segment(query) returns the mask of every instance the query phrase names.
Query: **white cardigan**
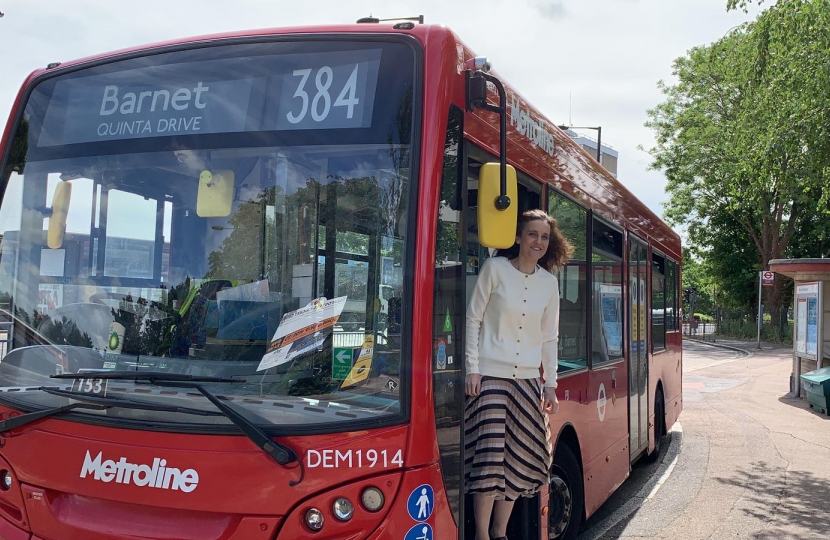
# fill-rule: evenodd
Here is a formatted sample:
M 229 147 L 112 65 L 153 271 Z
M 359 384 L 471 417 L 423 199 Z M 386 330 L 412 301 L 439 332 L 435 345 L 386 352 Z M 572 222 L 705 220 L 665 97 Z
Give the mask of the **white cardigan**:
M 540 377 L 540 366 L 544 369 L 545 386 L 555 388 L 558 357 L 559 298 L 558 279 L 538 265 L 534 274 L 529 275 L 517 270 L 506 257 L 493 257 L 484 262 L 468 307 L 466 318 L 466 347 L 465 351 L 467 372 L 502 378 L 528 379 Z

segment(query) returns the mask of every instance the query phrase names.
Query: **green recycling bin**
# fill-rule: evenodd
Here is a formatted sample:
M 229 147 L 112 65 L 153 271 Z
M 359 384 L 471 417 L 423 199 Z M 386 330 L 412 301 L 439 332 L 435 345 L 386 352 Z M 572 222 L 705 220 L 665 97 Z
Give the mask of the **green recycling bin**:
M 823 414 L 830 415 L 830 367 L 826 367 L 801 375 L 801 379 L 806 390 L 808 401 L 810 408 Z

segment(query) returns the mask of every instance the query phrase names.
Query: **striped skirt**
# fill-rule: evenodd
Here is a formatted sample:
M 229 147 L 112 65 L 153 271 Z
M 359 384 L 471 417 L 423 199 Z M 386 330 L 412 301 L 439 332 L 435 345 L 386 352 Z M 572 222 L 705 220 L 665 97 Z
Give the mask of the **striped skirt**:
M 535 494 L 548 484 L 552 460 L 550 432 L 547 415 L 541 408 L 541 379 L 507 379 L 485 376 L 481 380 L 481 393 L 475 397 L 467 397 L 465 413 L 465 461 L 466 493 L 490 495 L 498 500 L 515 500 L 519 497 L 528 497 Z

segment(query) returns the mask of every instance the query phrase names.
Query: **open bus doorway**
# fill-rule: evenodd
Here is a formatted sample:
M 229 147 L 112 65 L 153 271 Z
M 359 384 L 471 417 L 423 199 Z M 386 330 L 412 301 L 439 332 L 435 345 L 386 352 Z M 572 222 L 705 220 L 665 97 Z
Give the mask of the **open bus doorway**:
M 477 232 L 477 205 L 478 172 L 482 163 L 493 160 L 473 147 L 469 147 L 468 152 L 466 187 L 468 205 L 465 208 L 465 241 L 467 261 L 465 276 L 465 308 L 475 287 L 481 267 L 485 260 L 495 255 L 495 250 L 481 246 L 478 241 Z M 515 502 L 506 533 L 509 538 L 537 538 L 541 527 L 540 518 L 541 500 L 540 493 L 532 497 L 521 497 Z M 518 214 L 531 209 L 542 209 L 542 185 L 518 172 Z M 472 495 L 464 495 L 465 511 L 464 540 L 475 540 L 475 526 Z M 465 442 L 460 449 L 463 461 Z
M 433 336 L 433 379 L 435 415 L 445 492 L 459 528 L 459 539 L 474 540 L 475 532 L 472 497 L 464 494 L 464 438 L 463 431 L 465 398 L 464 387 L 464 367 L 465 317 L 468 300 L 477 280 L 482 263 L 494 253 L 478 244 L 477 203 L 478 173 L 482 163 L 495 160 L 486 153 L 470 145 L 462 147 L 460 111 L 453 110 L 451 114 L 445 147 L 445 163 L 439 208 L 439 220 L 437 236 Z M 541 529 L 540 516 L 541 501 L 538 495 L 531 498 L 522 498 L 516 501 L 508 527 L 508 536 L 514 538 L 535 538 Z M 542 189 L 539 183 L 519 175 L 518 212 L 541 207 Z

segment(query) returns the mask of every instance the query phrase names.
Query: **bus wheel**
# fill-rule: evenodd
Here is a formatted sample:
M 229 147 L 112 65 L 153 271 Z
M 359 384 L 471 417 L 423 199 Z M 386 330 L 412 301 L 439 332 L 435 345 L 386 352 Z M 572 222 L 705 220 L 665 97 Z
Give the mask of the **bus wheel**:
M 565 444 L 557 445 L 551 473 L 549 499 L 549 506 L 548 537 L 552 540 L 568 540 L 575 539 L 581 524 L 583 513 L 584 498 L 582 473 L 579 463 L 570 447 Z
M 662 446 L 662 441 L 666 433 L 664 427 L 665 422 L 664 401 L 662 391 L 658 390 L 655 399 L 655 416 L 654 435 L 655 441 L 654 450 L 646 456 L 646 462 L 653 463 L 658 460 Z

